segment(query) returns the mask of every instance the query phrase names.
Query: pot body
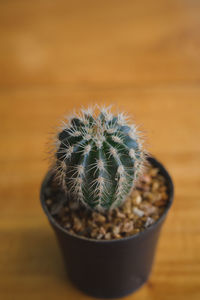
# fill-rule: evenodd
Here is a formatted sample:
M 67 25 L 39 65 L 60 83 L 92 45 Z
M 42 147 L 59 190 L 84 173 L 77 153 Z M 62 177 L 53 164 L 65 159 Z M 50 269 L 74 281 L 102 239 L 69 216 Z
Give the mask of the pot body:
M 160 172 L 166 179 L 168 187 L 169 199 L 168 206 L 164 213 L 158 221 L 144 231 L 136 235 L 122 239 L 109 241 L 88 239 L 70 234 L 64 229 L 58 225 L 49 213 L 45 205 L 45 199 L 44 190 L 48 183 L 50 175 L 48 174 L 43 183 L 41 191 L 41 201 L 45 212 L 56 234 L 64 259 L 69 277 L 75 285 L 83 291 L 95 297 L 104 298 L 117 298 L 122 297 L 136 290 L 147 281 L 150 273 L 160 232 L 168 210 L 171 205 L 173 198 L 173 183 L 168 173 L 165 169 L 158 161 L 153 158 L 149 158 L 150 163 L 154 166 L 159 168 Z

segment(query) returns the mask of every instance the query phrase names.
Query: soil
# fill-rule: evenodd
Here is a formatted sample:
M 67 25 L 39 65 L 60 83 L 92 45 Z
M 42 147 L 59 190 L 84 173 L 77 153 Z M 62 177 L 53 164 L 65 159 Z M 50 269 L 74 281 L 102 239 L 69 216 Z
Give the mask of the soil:
M 70 233 L 94 239 L 103 240 L 118 239 L 136 234 L 143 231 L 157 221 L 163 213 L 168 201 L 168 193 L 165 178 L 160 174 L 158 169 L 148 165 L 143 176 L 141 177 L 132 193 L 122 206 L 106 213 L 101 213 L 87 209 L 73 199 L 66 199 L 66 196 L 53 179 L 45 191 L 46 204 L 50 213 L 58 223 Z

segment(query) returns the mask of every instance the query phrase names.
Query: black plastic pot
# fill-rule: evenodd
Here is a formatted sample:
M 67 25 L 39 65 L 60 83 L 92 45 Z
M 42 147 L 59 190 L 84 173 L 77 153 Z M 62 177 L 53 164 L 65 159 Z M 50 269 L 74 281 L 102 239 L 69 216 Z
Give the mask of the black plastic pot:
M 174 191 L 173 184 L 171 178 L 163 165 L 153 158 L 149 158 L 150 163 L 155 167 L 159 168 L 160 172 L 166 179 L 168 187 L 169 198 L 169 202 L 164 213 L 158 221 L 141 233 L 128 237 L 117 240 L 97 240 L 85 238 L 77 235 L 73 235 L 59 225 L 50 214 L 45 204 L 45 195 L 44 190 L 47 186 L 51 177 L 49 172 L 43 182 L 41 189 L 41 203 L 50 223 L 54 230 L 64 257 L 68 274 L 74 284 L 83 291 L 95 297 L 106 298 L 118 298 L 126 295 L 136 290 L 146 282 L 150 274 L 157 244 L 161 228 L 166 217 L 168 211 L 172 203 Z

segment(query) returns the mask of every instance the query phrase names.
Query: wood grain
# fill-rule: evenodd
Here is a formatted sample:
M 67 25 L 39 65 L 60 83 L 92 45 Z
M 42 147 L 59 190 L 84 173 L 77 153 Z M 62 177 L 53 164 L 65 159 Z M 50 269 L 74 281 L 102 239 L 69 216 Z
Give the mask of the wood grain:
M 69 282 L 62 263 L 62 259 L 53 234 L 41 209 L 39 202 L 40 184 L 49 164 L 46 158 L 46 142 L 59 123 L 59 119 L 74 108 L 91 103 L 111 103 L 131 113 L 144 130 L 147 137 L 148 149 L 167 166 L 174 179 L 176 190 L 175 201 L 162 233 L 152 274 L 149 281 L 140 291 L 124 299 L 151 300 L 169 300 L 200 299 L 200 129 L 200 2 L 195 0 L 137 1 L 88 1 L 59 1 L 43 0 L 29 1 L 0 1 L 0 136 L 1 140 L 0 155 L 1 170 L 0 175 L 0 192 L 1 198 L 0 221 L 0 299 L 7 300 L 12 299 L 53 299 L 86 300 L 91 298 L 81 293 Z

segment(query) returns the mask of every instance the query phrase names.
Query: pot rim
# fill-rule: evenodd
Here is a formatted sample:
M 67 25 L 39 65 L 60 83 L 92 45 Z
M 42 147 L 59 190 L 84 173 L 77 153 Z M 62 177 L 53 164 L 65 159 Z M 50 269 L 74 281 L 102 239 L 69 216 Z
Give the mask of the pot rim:
M 161 172 L 167 181 L 168 187 L 169 196 L 169 200 L 164 212 L 158 220 L 150 226 L 145 229 L 145 230 L 131 236 L 124 237 L 119 239 L 102 240 L 92 239 L 94 238 L 89 238 L 75 234 L 70 233 L 69 231 L 58 224 L 54 218 L 50 213 L 45 203 L 45 199 L 43 191 L 50 178 L 52 175 L 51 170 L 48 171 L 43 180 L 40 191 L 40 201 L 43 209 L 50 223 L 66 234 L 72 238 L 93 243 L 98 243 L 102 244 L 107 243 L 117 243 L 134 239 L 139 238 L 146 235 L 149 232 L 153 230 L 156 226 L 164 221 L 165 218 L 173 202 L 174 196 L 174 186 L 173 181 L 166 168 L 156 159 L 152 156 L 150 156 L 146 159 L 152 164 L 155 164 Z

